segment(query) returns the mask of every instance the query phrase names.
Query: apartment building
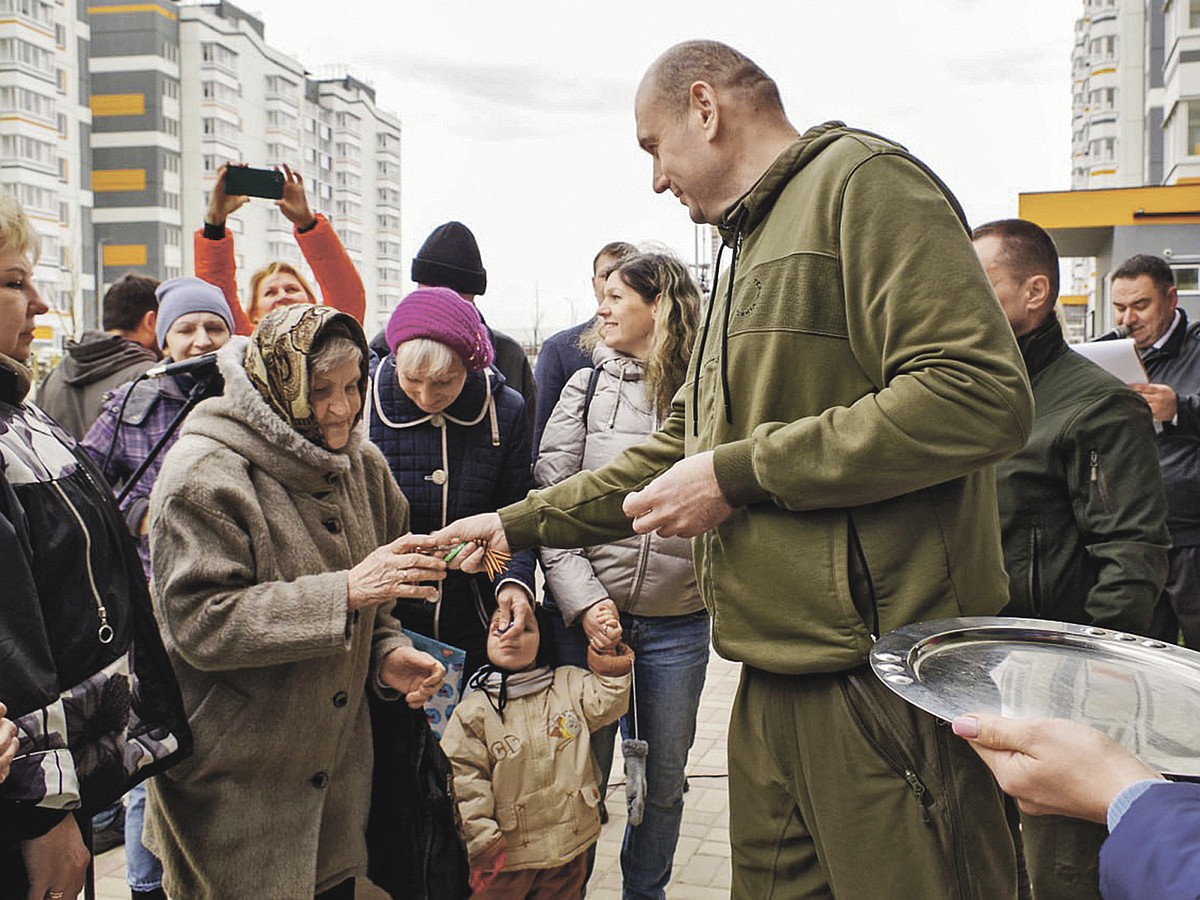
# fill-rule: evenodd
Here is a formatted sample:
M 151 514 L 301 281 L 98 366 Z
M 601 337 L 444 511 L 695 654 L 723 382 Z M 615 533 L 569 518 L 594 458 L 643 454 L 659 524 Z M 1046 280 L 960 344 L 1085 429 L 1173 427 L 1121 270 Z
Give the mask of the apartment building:
M 1125 257 L 1141 251 L 1170 258 L 1180 289 L 1181 303 L 1191 316 L 1200 313 L 1200 197 L 1191 185 L 1200 183 L 1200 0 L 1084 0 L 1072 51 L 1072 192 L 1062 195 L 1022 195 L 1022 209 L 1051 229 L 1064 256 L 1072 256 L 1062 304 L 1069 331 L 1076 339 L 1097 334 L 1111 325 L 1112 313 L 1105 301 L 1107 273 Z
M 34 280 L 52 310 L 39 321 L 38 340 L 47 343 L 57 331 L 71 331 L 86 321 L 85 311 L 95 310 L 90 210 L 91 200 L 87 177 L 90 166 L 88 91 L 86 79 L 90 34 L 85 11 L 73 0 L 0 0 L 0 187 L 13 194 L 24 204 L 40 236 L 41 251 Z
M 231 161 L 262 167 L 287 164 L 303 176 L 311 207 L 330 218 L 362 276 L 368 294 L 367 329 L 382 321 L 400 297 L 400 122 L 376 106 L 374 88 L 350 76 L 314 78 L 300 61 L 267 44 L 264 22 L 229 2 L 181 4 L 169 0 L 132 4 L 111 0 L 95 0 L 90 6 L 93 42 L 91 59 L 95 210 L 96 232 L 107 283 L 131 268 L 164 278 L 193 271 L 193 233 L 201 226 L 219 165 Z M 244 298 L 250 274 L 271 260 L 289 260 L 319 289 L 293 238 L 291 225 L 270 200 L 254 199 L 226 223 L 234 238 L 239 290 Z

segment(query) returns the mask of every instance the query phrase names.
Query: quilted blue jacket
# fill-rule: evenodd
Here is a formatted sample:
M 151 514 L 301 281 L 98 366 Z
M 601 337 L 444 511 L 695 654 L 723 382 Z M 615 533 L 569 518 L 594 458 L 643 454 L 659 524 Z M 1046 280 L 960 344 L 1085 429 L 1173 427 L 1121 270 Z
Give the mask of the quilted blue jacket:
M 392 355 L 379 362 L 371 380 L 368 415 L 370 439 L 381 449 L 399 486 L 410 503 L 411 526 L 413 533 L 428 533 L 465 516 L 492 511 L 523 498 L 533 486 L 529 424 L 522 395 L 507 386 L 503 376 L 494 369 L 469 373 L 460 396 L 442 413 L 427 415 L 406 396 L 397 382 Z M 456 601 L 470 598 L 472 581 L 489 603 L 494 600 L 494 589 L 503 581 L 517 580 L 533 597 L 535 553 L 528 551 L 516 554 L 506 570 L 492 583 L 485 576 L 451 572 L 443 584 L 443 603 L 461 609 Z

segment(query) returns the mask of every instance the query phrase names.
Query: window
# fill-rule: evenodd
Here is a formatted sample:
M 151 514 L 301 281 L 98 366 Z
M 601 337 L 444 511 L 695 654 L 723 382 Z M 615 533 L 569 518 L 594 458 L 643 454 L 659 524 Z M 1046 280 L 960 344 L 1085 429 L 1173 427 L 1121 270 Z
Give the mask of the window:
M 58 158 L 53 144 L 23 135 L 2 135 L 0 139 L 0 155 L 9 158 L 16 158 L 31 163 L 44 170 L 50 172 L 58 171 Z
M 36 46 L 19 38 L 7 37 L 0 39 L 0 65 L 7 63 L 16 65 L 29 70 L 48 79 L 56 79 L 56 73 L 62 73 L 64 70 L 55 70 L 52 52 Z
M 1192 100 L 1187 103 L 1188 114 L 1187 119 L 1187 155 L 1200 155 L 1200 100 Z
M 1189 9 L 1189 29 L 1200 29 L 1200 0 L 1190 0 Z
M 57 106 L 56 99 L 35 92 L 23 87 L 13 86 L 0 86 L 0 112 L 12 112 L 25 114 L 47 122 L 57 120 L 55 111 Z

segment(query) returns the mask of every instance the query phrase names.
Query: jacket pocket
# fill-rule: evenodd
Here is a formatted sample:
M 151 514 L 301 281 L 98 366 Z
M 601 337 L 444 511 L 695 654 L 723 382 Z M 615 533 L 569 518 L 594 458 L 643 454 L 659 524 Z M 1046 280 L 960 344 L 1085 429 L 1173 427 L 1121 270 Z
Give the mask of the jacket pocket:
M 879 611 L 874 587 L 863 549 L 852 516 L 847 516 L 847 571 L 851 598 L 854 606 L 873 639 L 878 639 L 880 632 Z
M 599 826 L 599 815 L 597 809 L 600 799 L 599 788 L 593 784 L 587 784 L 571 796 L 571 824 L 575 834 L 585 834 Z
M 525 809 L 524 804 L 509 804 L 497 806 L 495 811 L 496 821 L 507 842 L 509 848 L 528 846 L 528 831 L 525 826 Z
M 851 720 L 866 742 L 897 776 L 904 780 L 917 803 L 924 825 L 932 825 L 930 810 L 935 800 L 920 775 L 918 764 L 904 749 L 914 747 L 915 737 L 871 691 L 874 685 L 864 681 L 864 675 L 849 671 L 837 678 Z
M 1106 481 L 1101 463 L 1100 455 L 1098 450 L 1092 449 L 1090 453 L 1089 480 L 1093 496 L 1097 497 L 1101 506 L 1106 513 L 1112 513 Z
M 165 777 L 177 781 L 184 781 L 190 778 L 222 771 L 228 766 L 227 753 L 223 753 L 224 737 L 237 722 L 250 700 L 220 680 L 215 682 L 188 718 L 194 741 L 194 751 L 191 757 L 164 772 Z

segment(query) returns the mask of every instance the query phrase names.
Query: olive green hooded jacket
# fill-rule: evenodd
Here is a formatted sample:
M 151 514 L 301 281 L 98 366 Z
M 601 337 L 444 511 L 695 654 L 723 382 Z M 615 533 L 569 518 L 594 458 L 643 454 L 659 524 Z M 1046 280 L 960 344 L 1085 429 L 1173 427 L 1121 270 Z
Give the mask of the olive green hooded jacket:
M 810 130 L 784 151 L 753 187 L 727 211 L 719 228 L 734 258 L 719 282 L 686 380 L 660 433 L 595 472 L 585 472 L 500 511 L 511 546 L 586 546 L 632 533 L 620 502 L 685 456 L 713 449 L 716 476 L 734 514 L 693 543 L 698 582 L 713 619 L 713 643 L 720 655 L 777 673 L 832 672 L 864 663 L 874 637 L 911 622 L 942 617 L 995 614 L 1009 599 L 1000 542 L 993 464 L 1025 445 L 1033 419 L 1030 388 L 1014 337 L 975 255 L 955 200 L 930 171 L 902 148 L 881 138 L 832 123 Z

